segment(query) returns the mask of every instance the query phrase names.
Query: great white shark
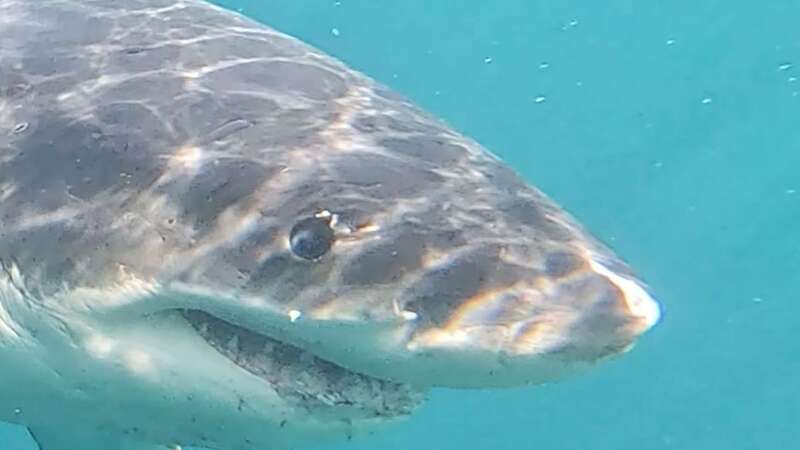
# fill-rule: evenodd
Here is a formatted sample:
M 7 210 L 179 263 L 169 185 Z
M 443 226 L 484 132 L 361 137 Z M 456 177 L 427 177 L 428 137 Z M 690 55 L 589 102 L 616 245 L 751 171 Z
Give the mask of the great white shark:
M 430 389 L 515 387 L 558 380 L 626 351 L 659 320 L 659 305 L 628 266 L 560 207 L 482 147 L 387 88 L 304 43 L 240 15 L 198 0 L 0 0 L 0 420 L 27 426 L 41 450 L 149 450 L 195 446 L 222 449 L 260 449 L 296 447 L 374 431 L 411 415 Z

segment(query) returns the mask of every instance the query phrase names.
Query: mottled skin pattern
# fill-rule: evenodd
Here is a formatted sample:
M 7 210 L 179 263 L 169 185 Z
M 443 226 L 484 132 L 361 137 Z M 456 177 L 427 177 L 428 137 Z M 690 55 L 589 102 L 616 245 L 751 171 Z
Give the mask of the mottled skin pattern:
M 298 41 L 239 16 L 195 0 L 0 0 L 0 260 L 5 288 L 0 299 L 0 348 L 38 340 L 43 348 L 62 340 L 72 353 L 59 362 L 38 362 L 63 377 L 74 358 L 97 359 L 96 337 L 126 343 L 119 329 L 141 330 L 136 343 L 148 334 L 145 318 L 159 318 L 188 333 L 192 330 L 174 311 L 195 310 L 307 350 L 352 371 L 424 390 L 432 386 L 474 387 L 511 386 L 551 380 L 625 350 L 657 320 L 658 309 L 626 266 L 556 205 L 476 144 L 366 77 Z M 226 419 L 240 434 L 234 439 L 224 432 L 202 437 L 190 426 L 170 436 L 148 421 L 135 425 L 135 441 L 245 448 L 299 443 L 307 428 L 279 438 L 252 429 L 278 420 L 255 409 L 246 420 Z M 329 218 L 337 237 L 331 250 L 317 261 L 302 260 L 291 253 L 287 235 L 295 222 L 319 214 Z M 194 364 L 166 339 L 145 349 L 151 370 L 161 378 L 166 366 L 182 376 L 180 364 Z M 232 365 L 224 369 L 240 400 L 249 402 L 260 380 Z M 159 402 L 140 401 L 143 411 L 200 408 L 159 398 Z M 26 424 L 37 434 L 35 418 L 21 418 L 3 403 L 0 418 Z M 343 429 L 323 421 L 308 427 L 333 435 L 357 421 L 351 416 Z M 135 374 L 111 375 L 102 382 L 126 384 Z M 109 397 L 86 395 L 81 404 L 89 408 Z M 185 348 L 219 356 L 198 340 Z M 316 420 L 280 402 L 273 406 Z M 152 393 L 158 388 L 145 384 L 136 389 Z M 120 423 L 104 424 L 113 436 Z

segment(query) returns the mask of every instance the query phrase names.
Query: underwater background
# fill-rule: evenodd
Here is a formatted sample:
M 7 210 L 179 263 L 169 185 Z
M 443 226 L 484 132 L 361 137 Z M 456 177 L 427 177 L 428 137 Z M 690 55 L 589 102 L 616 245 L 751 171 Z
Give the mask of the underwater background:
M 525 389 L 490 391 L 436 391 L 427 405 L 408 422 L 377 436 L 319 449 L 379 450 L 448 449 L 647 450 L 670 449 L 705 450 L 800 449 L 800 92 L 800 2 L 793 0 L 758 2 L 707 0 L 703 1 L 471 0 L 218 0 L 222 4 L 309 42 L 395 89 L 485 145 L 557 201 L 632 264 L 664 306 L 664 319 L 629 355 L 562 383 Z M 35 446 L 21 428 L 0 425 L 1 450 L 34 450 Z

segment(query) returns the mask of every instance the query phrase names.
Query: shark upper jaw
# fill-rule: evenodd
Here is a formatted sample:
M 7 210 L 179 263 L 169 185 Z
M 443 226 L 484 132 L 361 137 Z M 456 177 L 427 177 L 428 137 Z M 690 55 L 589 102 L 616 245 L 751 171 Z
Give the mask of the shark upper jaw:
M 168 289 L 161 288 L 144 297 L 134 296 L 112 308 L 91 308 L 96 315 L 93 320 L 121 324 L 138 321 L 137 317 L 167 317 L 171 320 L 185 322 L 198 338 L 195 343 L 222 357 L 238 369 L 240 377 L 257 378 L 263 385 L 264 389 L 274 393 L 290 407 L 303 411 L 317 421 L 373 422 L 380 421 L 388 422 L 410 416 L 424 401 L 428 387 L 420 387 L 376 377 L 345 368 L 334 360 L 323 358 L 294 341 L 290 342 L 280 338 L 281 332 L 269 332 L 274 314 L 265 299 L 255 298 L 244 299 L 226 291 L 214 291 L 187 285 L 176 284 Z M 234 318 L 248 315 L 268 318 L 255 327 L 251 320 L 238 321 Z
M 209 347 L 227 359 L 248 375 L 257 377 L 289 404 L 312 412 L 316 418 L 349 421 L 403 418 L 410 416 L 425 400 L 426 386 L 415 386 L 362 373 L 345 367 L 334 359 L 323 357 L 294 340 L 290 342 L 276 329 L 275 316 L 282 316 L 273 311 L 267 299 L 255 297 L 244 298 L 229 290 L 214 290 L 176 283 L 158 296 L 170 300 L 154 302 L 161 308 L 147 314 L 175 314 L 183 318 Z M 147 309 L 155 304 L 148 300 L 142 307 Z M 262 316 L 264 320 L 254 324 L 252 318 Z M 281 325 L 292 324 L 290 318 L 284 318 Z M 248 320 L 236 320 L 248 316 Z
M 381 419 L 388 421 L 409 416 L 424 402 L 428 386 L 415 386 L 362 373 L 345 367 L 333 359 L 320 356 L 296 340 L 290 341 L 277 328 L 288 324 L 292 327 L 291 319 L 271 310 L 268 299 L 253 297 L 246 298 L 226 289 L 214 290 L 200 286 L 176 283 L 166 288 L 160 288 L 157 295 L 134 301 L 116 311 L 117 319 L 131 315 L 175 315 L 185 320 L 210 349 L 223 356 L 248 376 L 255 376 L 264 382 L 266 388 L 273 390 L 285 401 L 312 414 L 315 418 L 352 421 Z M 246 316 L 249 320 L 236 320 Z M 264 317 L 254 321 L 252 317 Z

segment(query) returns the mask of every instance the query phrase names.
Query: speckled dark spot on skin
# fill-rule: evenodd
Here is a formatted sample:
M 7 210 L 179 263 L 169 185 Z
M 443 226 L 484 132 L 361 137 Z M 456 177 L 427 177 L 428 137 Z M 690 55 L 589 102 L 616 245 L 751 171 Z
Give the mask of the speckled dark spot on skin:
M 416 133 L 424 135 L 435 136 L 442 134 L 445 130 L 437 124 L 433 124 L 430 122 L 422 122 L 419 117 L 411 114 L 397 114 L 388 121 L 388 127 L 391 133 L 397 132 L 404 133 Z
M 121 101 L 125 100 L 133 102 L 141 101 L 143 99 L 152 99 L 153 102 L 173 102 L 184 90 L 184 81 L 177 77 L 171 77 L 154 73 L 152 74 L 146 74 L 108 86 L 106 91 L 102 94 L 101 102 L 112 101 Z
M 272 227 L 266 227 L 262 225 L 253 230 L 246 238 L 242 239 L 240 243 L 236 245 L 222 256 L 227 261 L 235 260 L 241 263 L 236 265 L 237 267 L 252 270 L 252 265 L 258 261 L 258 257 L 263 253 L 265 247 L 272 244 L 276 240 L 279 229 Z M 243 260 L 248 262 L 247 266 L 242 264 Z
M 11 99 L 18 99 L 23 97 L 31 90 L 31 86 L 24 82 L 20 82 L 15 84 L 9 84 L 9 85 L 0 87 L 0 96 L 5 97 Z
M 30 90 L 35 91 L 37 96 L 48 96 L 59 95 L 63 93 L 71 91 L 76 85 L 85 80 L 93 78 L 97 75 L 94 71 L 83 73 L 76 73 L 64 75 L 39 82 Z
M 84 46 L 99 43 L 108 38 L 112 28 L 112 22 L 96 17 L 89 16 L 84 13 L 70 9 L 68 5 L 62 5 L 42 2 L 41 6 L 33 2 L 27 7 L 30 14 L 30 20 L 20 25 L 27 34 L 21 35 L 15 35 L 15 39 L 25 43 L 36 50 L 45 45 L 49 47 L 31 53 L 54 54 L 63 49 L 70 50 L 76 46 Z M 70 26 L 61 26 L 68 23 Z
M 548 254 L 545 260 L 545 273 L 552 277 L 559 278 L 568 275 L 581 267 L 584 261 L 576 255 L 565 251 L 556 251 Z
M 216 259 L 219 263 L 204 267 L 203 278 L 223 283 L 234 283 L 238 286 L 252 285 L 253 274 L 263 269 L 261 259 L 265 253 L 270 253 L 281 248 L 280 243 L 276 243 L 279 231 L 276 227 L 269 227 L 264 224 L 258 224 L 247 235 L 218 247 L 209 257 Z
M 86 58 L 81 55 L 76 55 L 72 54 L 66 55 L 56 54 L 55 56 L 44 58 L 36 54 L 29 54 L 21 62 L 26 74 L 34 75 L 43 77 L 62 76 L 71 73 L 86 73 L 89 69 L 89 64 Z M 53 53 L 46 53 L 49 55 Z
M 381 156 L 359 154 L 361 155 L 344 155 L 335 160 L 332 164 L 338 176 L 338 181 L 345 184 L 356 185 L 367 191 L 369 195 L 375 198 L 401 198 L 414 196 L 423 191 L 430 189 L 432 185 L 442 181 L 442 177 L 434 172 L 393 159 Z
M 499 208 L 510 223 L 520 226 L 531 227 L 537 232 L 549 239 L 560 241 L 566 241 L 572 239 L 572 233 L 568 230 L 548 217 L 540 205 L 528 199 L 518 197 L 506 201 L 499 205 Z
M 417 236 L 424 240 L 429 247 L 439 250 L 451 250 L 468 244 L 467 231 L 466 227 L 453 228 L 447 221 L 447 217 L 440 214 L 436 202 L 432 201 L 432 209 L 423 210 L 405 215 L 404 218 L 406 221 L 397 225 L 398 231 L 395 233 Z
M 198 229 L 203 229 L 214 224 L 219 215 L 229 206 L 239 204 L 252 193 L 272 175 L 270 170 L 254 162 L 245 160 L 219 160 L 205 165 L 199 174 L 192 178 L 187 189 L 183 190 L 182 198 L 180 204 L 185 215 L 192 217 Z
M 181 50 L 181 59 L 185 68 L 189 70 L 198 69 L 207 66 L 208 54 L 234 54 L 238 57 L 243 59 L 260 58 L 266 56 L 292 58 L 302 53 L 298 51 L 292 51 L 294 46 L 284 47 L 280 45 L 283 41 L 278 42 L 266 41 L 254 38 L 250 39 L 239 35 L 227 37 L 220 36 L 214 39 L 206 40 L 188 46 L 184 46 Z M 176 34 L 185 31 L 175 26 L 180 22 L 188 20 L 179 14 L 171 14 L 170 26 L 174 27 L 171 31 Z
M 503 288 L 521 280 L 529 279 L 536 274 L 530 269 L 508 263 L 499 258 L 500 248 L 495 246 L 489 246 L 480 248 L 458 257 L 444 266 L 429 272 L 418 282 L 413 285 L 404 295 L 408 300 L 405 308 L 418 314 L 422 322 L 435 326 L 440 326 L 467 300 L 485 290 Z
M 396 282 L 409 272 L 419 268 L 425 249 L 425 236 L 413 233 L 405 233 L 398 236 L 388 236 L 384 235 L 378 244 L 367 247 L 352 260 L 348 262 L 342 274 L 342 282 L 346 285 L 364 285 L 364 286 Z
M 25 96 L 31 90 L 31 86 L 23 75 L 10 67 L 13 62 L 9 61 L 1 65 L 0 66 L 0 97 L 11 99 L 19 99 Z
M 400 155 L 413 157 L 439 166 L 446 166 L 457 163 L 466 153 L 466 149 L 458 145 L 453 144 L 442 139 L 427 137 L 410 137 L 405 139 L 397 138 L 390 138 L 380 141 L 379 144 L 387 149 Z
M 164 127 L 162 119 L 142 104 L 126 102 L 109 102 L 98 106 L 94 114 L 95 118 L 105 125 L 103 132 L 108 135 L 120 135 L 139 134 L 141 140 L 147 140 L 156 143 L 172 144 L 171 136 Z
M 328 255 L 320 261 L 308 261 L 295 257 L 288 252 L 281 252 L 265 260 L 252 273 L 247 281 L 245 289 L 249 291 L 262 293 L 268 289 L 271 297 L 280 302 L 289 302 L 296 298 L 298 294 L 308 287 L 313 286 L 321 286 L 328 282 L 333 266 L 332 262 L 325 259 Z
M 315 174 L 308 180 L 303 180 L 299 184 L 286 187 L 274 193 L 275 203 L 267 205 L 262 214 L 281 217 L 287 224 L 293 223 L 300 218 L 315 214 L 324 209 L 335 211 L 341 201 L 337 200 L 337 188 L 336 184 L 324 178 L 324 174 Z
M 70 196 L 85 200 L 89 200 L 100 192 L 123 188 L 127 185 L 146 185 L 160 173 L 163 162 L 151 155 L 152 138 L 121 126 L 113 135 L 93 123 L 78 121 L 53 113 L 43 113 L 37 117 L 35 128 L 20 134 L 15 146 L 20 150 L 8 163 L 0 165 L 0 179 L 12 181 L 18 188 L 6 201 L 11 202 L 26 202 L 28 196 L 36 195 L 36 205 L 42 208 L 42 201 L 49 196 L 54 202 L 51 206 L 62 206 L 68 202 Z M 124 174 L 124 183 L 120 178 Z
M 34 267 L 39 272 L 35 274 L 41 276 L 45 279 L 60 280 L 67 280 L 77 267 L 72 257 L 91 231 L 72 227 L 62 223 L 55 223 L 27 229 L 24 233 L 17 233 L 14 240 L 0 239 L 0 254 L 14 255 L 14 262 L 19 266 L 20 270 L 32 271 Z M 57 254 L 52 253 L 52 248 L 64 248 L 68 250 Z
M 111 53 L 108 57 L 108 61 L 110 73 L 138 73 L 163 69 L 169 67 L 177 60 L 182 49 L 179 45 L 162 45 L 154 46 L 129 46 L 125 48 Z
M 412 102 L 408 98 L 397 92 L 387 88 L 381 85 L 376 85 L 374 88 L 374 92 L 379 98 L 383 100 L 387 100 L 392 103 L 396 102 L 400 104 L 404 104 L 409 106 L 413 106 Z
M 388 117 L 383 115 L 358 115 L 352 123 L 353 128 L 361 132 L 368 133 L 373 133 L 384 130 L 387 128 Z
M 277 102 L 272 99 L 256 97 L 244 94 L 230 93 L 220 99 L 222 105 L 230 111 L 234 111 L 243 118 L 252 122 L 257 122 L 266 115 L 278 112 L 279 106 Z
M 443 230 L 430 230 L 428 238 L 434 247 L 444 250 L 463 246 L 469 243 L 462 230 L 448 229 Z
M 341 97 L 347 91 L 343 80 L 331 72 L 312 65 L 289 61 L 256 61 L 247 63 L 238 64 L 232 67 L 220 69 L 209 74 L 202 80 L 204 84 L 210 86 L 219 86 L 224 85 L 226 90 L 253 91 L 263 90 L 279 92 L 285 95 L 297 94 L 311 100 L 329 100 Z
M 382 106 L 387 109 L 392 110 L 392 114 L 371 113 L 369 114 L 360 114 L 356 116 L 352 123 L 353 128 L 359 131 L 370 134 L 381 133 L 387 135 L 395 135 L 398 133 L 407 133 L 435 135 L 441 134 L 444 130 L 428 123 L 421 123 L 417 118 L 410 114 L 402 113 L 392 109 L 391 105 L 381 105 L 379 101 L 375 106 L 379 108 Z
M 495 161 L 488 161 L 481 165 L 481 171 L 486 179 L 497 189 L 506 194 L 516 194 L 520 192 L 525 192 L 531 190 L 528 185 L 515 171 Z
M 172 101 L 169 107 L 171 121 L 181 139 L 187 142 L 206 142 L 209 135 L 223 123 L 228 120 L 233 119 L 230 112 L 236 110 L 226 108 L 219 98 L 207 93 L 199 92 L 193 95 L 181 97 Z

